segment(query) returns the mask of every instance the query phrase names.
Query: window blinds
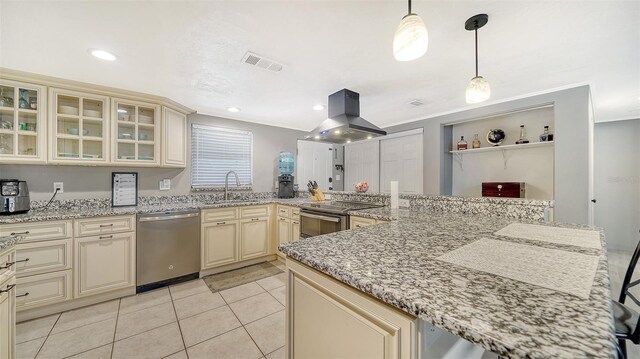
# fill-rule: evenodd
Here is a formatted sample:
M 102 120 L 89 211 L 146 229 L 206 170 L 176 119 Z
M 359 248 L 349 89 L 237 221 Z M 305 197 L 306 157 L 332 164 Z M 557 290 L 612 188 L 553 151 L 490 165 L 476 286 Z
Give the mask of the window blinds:
M 192 124 L 191 139 L 191 183 L 192 187 L 220 187 L 225 185 L 225 176 L 228 171 L 234 171 L 239 175 L 241 187 L 252 186 L 252 132 L 235 130 L 196 124 Z M 236 185 L 234 176 L 230 175 L 229 179 L 230 187 Z

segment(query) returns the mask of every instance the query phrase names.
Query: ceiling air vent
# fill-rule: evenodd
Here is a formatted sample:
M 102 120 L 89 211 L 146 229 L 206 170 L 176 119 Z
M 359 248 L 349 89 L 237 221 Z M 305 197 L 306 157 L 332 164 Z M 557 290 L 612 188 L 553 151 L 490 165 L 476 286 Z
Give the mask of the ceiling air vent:
M 424 102 L 422 100 L 418 99 L 415 99 L 411 101 L 410 100 L 409 105 L 416 107 L 418 107 L 424 105 Z
M 251 65 L 259 67 L 263 69 L 268 70 L 274 72 L 280 72 L 283 68 L 283 64 L 282 64 L 270 59 L 268 59 L 257 54 L 251 52 L 247 52 L 243 57 L 242 62 Z

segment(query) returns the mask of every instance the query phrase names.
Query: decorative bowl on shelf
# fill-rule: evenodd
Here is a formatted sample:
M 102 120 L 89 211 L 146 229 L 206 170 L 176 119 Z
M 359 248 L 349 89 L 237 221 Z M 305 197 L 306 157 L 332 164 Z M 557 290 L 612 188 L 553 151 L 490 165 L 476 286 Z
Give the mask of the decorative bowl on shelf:
M 500 129 L 491 129 L 487 134 L 486 138 L 488 142 L 494 146 L 499 146 L 497 145 L 503 144 L 502 143 L 506 137 L 506 135 L 504 131 Z
M 132 139 L 132 135 L 128 133 L 122 133 L 124 134 L 120 134 L 119 138 L 122 139 L 128 139 L 126 140 Z
M 79 129 L 77 128 L 68 128 L 67 131 L 68 134 L 74 135 L 78 135 L 79 133 Z
M 139 136 L 139 140 L 147 140 L 148 136 L 148 135 L 143 133 L 139 133 L 138 138 Z
M 368 191 L 369 186 L 367 182 L 359 182 L 353 186 L 356 192 L 360 193 L 364 193 Z

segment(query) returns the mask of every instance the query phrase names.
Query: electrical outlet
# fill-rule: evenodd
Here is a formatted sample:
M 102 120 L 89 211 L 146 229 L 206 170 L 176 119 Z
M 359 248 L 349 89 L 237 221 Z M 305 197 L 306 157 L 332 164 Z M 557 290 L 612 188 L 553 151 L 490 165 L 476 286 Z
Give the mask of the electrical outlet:
M 56 189 L 58 194 L 63 193 L 64 193 L 63 182 L 54 182 L 53 184 L 54 190 L 55 193 Z
M 398 204 L 399 207 L 409 208 L 410 206 L 410 201 L 407 199 L 399 199 Z
M 169 179 L 164 179 L 160 181 L 159 182 L 159 190 L 164 191 L 170 190 L 171 186 L 171 180 Z

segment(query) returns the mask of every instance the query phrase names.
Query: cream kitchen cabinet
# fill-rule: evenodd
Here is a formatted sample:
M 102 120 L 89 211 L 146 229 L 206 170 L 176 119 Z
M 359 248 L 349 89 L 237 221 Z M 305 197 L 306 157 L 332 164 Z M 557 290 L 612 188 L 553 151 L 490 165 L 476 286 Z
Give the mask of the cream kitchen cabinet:
M 15 330 L 16 326 L 15 307 L 15 277 L 10 277 L 0 283 L 0 358 L 12 359 L 15 358 Z
M 0 358 L 4 358 L 11 359 L 15 358 L 15 336 L 16 316 L 15 312 L 16 308 L 15 303 L 15 272 L 14 267 L 9 263 L 13 263 L 15 259 L 15 250 L 14 247 L 0 251 L 0 266 L 3 266 L 0 270 Z
M 291 226 L 292 240 L 298 240 L 300 237 L 300 219 L 292 219 L 291 222 Z
M 350 216 L 350 227 L 351 229 L 355 228 L 359 228 L 369 226 L 377 223 L 376 219 L 353 216 Z
M 269 221 L 269 217 L 256 217 L 258 218 L 244 219 L 240 221 L 240 240 L 240 259 L 245 260 L 267 255 L 269 251 L 269 236 L 270 230 Z
M 20 311 L 36 308 L 59 303 L 73 299 L 72 289 L 73 285 L 73 277 L 72 270 L 65 270 L 34 275 L 17 278 L 16 297 L 16 308 Z
M 213 223 L 202 223 L 201 261 L 201 269 L 208 269 L 237 262 L 239 260 L 238 251 L 239 221 L 235 220 L 225 220 Z
M 26 82 L 9 80 L 2 78 L 0 82 L 0 163 L 10 163 L 41 164 L 46 162 L 46 138 L 47 134 L 46 123 L 46 87 Z
M 202 209 L 201 222 L 201 269 L 206 270 L 254 259 L 270 255 L 271 239 L 271 211 L 269 205 L 261 205 L 257 206 L 247 206 L 236 208 Z
M 75 262 L 74 294 L 76 298 L 135 286 L 135 232 L 127 232 L 84 237 L 74 239 Z
M 276 222 L 277 246 L 290 241 L 299 239 L 300 235 L 300 209 L 296 207 L 278 205 L 276 211 L 278 215 Z M 283 256 L 283 255 L 280 251 L 276 251 L 278 255 Z
M 91 93 L 74 91 L 56 88 L 49 88 L 49 109 L 48 113 L 49 133 L 49 163 L 88 164 L 104 164 L 109 162 L 109 108 L 110 104 L 109 97 Z
M 287 257 L 287 297 L 289 301 L 286 310 L 286 347 L 289 352 L 284 355 L 289 358 L 324 358 L 347 357 L 391 359 L 416 358 L 418 351 L 418 319 L 382 303 L 340 282 Z
M 162 150 L 161 162 L 162 166 L 171 167 L 185 167 L 187 154 L 186 142 L 187 130 L 186 115 L 167 107 L 162 107 L 162 140 L 161 144 Z
M 160 150 L 161 134 L 160 130 L 161 114 L 161 106 L 148 102 L 134 101 L 116 98 L 112 98 L 112 162 L 140 165 L 149 165 L 156 166 L 160 164 Z

